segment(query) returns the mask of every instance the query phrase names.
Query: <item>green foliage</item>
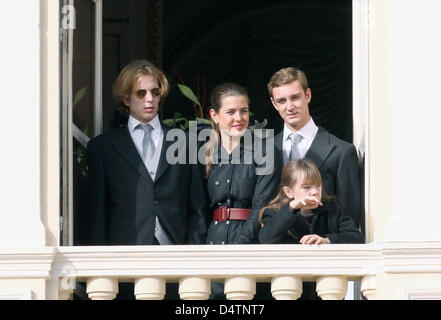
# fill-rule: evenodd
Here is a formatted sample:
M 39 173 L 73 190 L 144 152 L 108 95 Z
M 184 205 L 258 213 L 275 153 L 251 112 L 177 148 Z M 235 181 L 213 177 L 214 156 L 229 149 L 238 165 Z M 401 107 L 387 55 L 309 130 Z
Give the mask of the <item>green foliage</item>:
M 73 102 L 73 107 L 75 107 L 80 101 L 84 96 L 87 90 L 87 87 L 84 87 L 79 90 L 78 91 L 75 96 Z
M 180 114 L 181 113 L 176 112 L 173 118 L 165 119 L 164 118 L 163 123 L 171 127 L 180 128 L 184 130 L 188 128 L 188 120 Z
M 200 107 L 201 107 L 201 105 L 196 96 L 191 89 L 187 86 L 180 84 L 177 85 L 183 95 L 188 98 L 195 103 Z

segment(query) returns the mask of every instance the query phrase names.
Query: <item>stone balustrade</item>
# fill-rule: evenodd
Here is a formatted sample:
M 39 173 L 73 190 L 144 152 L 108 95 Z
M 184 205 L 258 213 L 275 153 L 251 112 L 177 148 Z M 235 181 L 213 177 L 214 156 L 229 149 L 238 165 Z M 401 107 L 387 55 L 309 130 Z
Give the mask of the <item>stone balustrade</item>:
M 254 298 L 257 281 L 270 283 L 272 296 L 278 300 L 296 300 L 302 295 L 302 282 L 315 282 L 318 295 L 323 299 L 342 300 L 346 294 L 348 281 L 356 281 L 361 283 L 361 293 L 368 299 L 377 299 L 377 283 L 383 274 L 404 274 L 437 273 L 441 272 L 441 242 L 416 243 L 408 242 L 389 242 L 357 245 L 255 245 L 147 246 L 99 246 L 77 247 L 47 247 L 35 249 L 0 249 L 0 279 L 44 279 L 55 293 L 48 299 L 70 299 L 78 282 L 86 283 L 86 294 L 90 299 L 103 300 L 111 300 L 118 296 L 118 282 L 131 282 L 135 285 L 133 295 L 139 300 L 162 300 L 166 293 L 166 283 L 178 283 L 180 298 L 184 300 L 205 300 L 210 298 L 211 282 L 223 282 L 226 296 L 229 300 L 248 300 Z
M 59 299 L 71 298 L 74 289 L 71 284 L 78 281 L 87 283 L 86 293 L 90 299 L 114 299 L 118 293 L 118 282 L 133 282 L 135 299 L 154 300 L 164 299 L 167 282 L 179 283 L 179 295 L 182 300 L 208 300 L 211 292 L 211 281 L 223 282 L 225 294 L 228 300 L 252 300 L 255 294 L 257 282 L 271 282 L 271 293 L 276 300 L 296 300 L 302 295 L 302 281 L 315 281 L 317 285 L 317 293 L 323 299 L 342 300 L 347 293 L 347 281 L 361 281 L 363 290 L 367 290 L 369 298 L 375 297 L 375 277 L 380 266 L 380 253 L 369 245 L 319 245 L 311 246 L 289 245 L 239 245 L 217 246 L 203 245 L 205 246 L 125 246 L 103 247 L 59 247 L 53 273 L 64 287 L 60 288 Z

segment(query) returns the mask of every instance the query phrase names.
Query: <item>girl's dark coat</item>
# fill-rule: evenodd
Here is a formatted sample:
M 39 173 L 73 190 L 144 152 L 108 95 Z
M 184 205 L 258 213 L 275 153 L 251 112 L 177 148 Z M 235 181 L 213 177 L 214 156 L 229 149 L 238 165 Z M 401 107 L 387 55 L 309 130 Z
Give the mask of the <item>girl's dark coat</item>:
M 262 218 L 263 226 L 260 230 L 259 235 L 259 242 L 266 244 L 298 244 L 300 240 L 304 235 L 315 234 L 329 239 L 331 243 L 364 243 L 364 237 L 360 231 L 356 228 L 350 217 L 343 215 L 338 201 L 335 198 L 324 202 L 323 205 L 313 210 L 314 215 L 310 226 L 304 217 L 300 214 L 300 210 L 291 210 L 288 203 L 279 210 L 271 209 L 266 209 L 263 214 Z
M 209 196 L 211 212 L 220 206 L 225 206 L 235 208 L 244 208 L 251 209 L 251 213 L 247 220 L 212 221 L 209 225 L 207 239 L 207 244 L 241 244 L 258 243 L 258 233 L 259 229 L 258 212 L 263 207 L 274 197 L 280 182 L 281 170 L 278 159 L 269 159 L 273 156 L 264 153 L 266 144 L 262 141 L 263 148 L 262 157 L 266 157 L 268 163 L 263 163 L 263 158 L 259 157 L 260 152 L 256 154 L 253 143 L 251 149 L 247 149 L 243 138 L 239 148 L 240 156 L 240 161 L 233 160 L 234 154 L 228 155 L 222 147 L 219 148 L 218 159 L 218 164 L 214 164 L 207 182 L 207 187 Z M 257 175 L 257 170 L 267 166 L 268 170 L 267 174 Z M 268 161 L 273 162 L 273 166 L 272 170 Z M 251 155 L 252 161 L 247 157 Z M 254 135 L 252 139 L 258 139 Z

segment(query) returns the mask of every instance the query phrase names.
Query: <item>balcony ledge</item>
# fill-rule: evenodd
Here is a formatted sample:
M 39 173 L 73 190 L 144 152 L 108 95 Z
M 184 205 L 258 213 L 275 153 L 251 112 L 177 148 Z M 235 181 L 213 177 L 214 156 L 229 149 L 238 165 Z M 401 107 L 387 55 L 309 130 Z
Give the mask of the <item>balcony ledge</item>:
M 357 280 L 361 277 L 383 273 L 441 273 L 441 242 L 382 242 L 366 244 L 305 245 L 219 245 L 141 246 L 94 246 L 0 249 L 0 279 L 35 278 L 51 279 L 59 277 L 75 277 L 79 280 L 97 276 L 116 277 L 121 280 L 147 276 L 158 276 L 172 281 L 181 277 L 196 275 L 219 279 L 234 275 L 249 276 L 266 281 L 271 277 L 285 275 L 302 276 L 303 279 L 314 279 L 322 275 L 345 275 L 350 280 Z

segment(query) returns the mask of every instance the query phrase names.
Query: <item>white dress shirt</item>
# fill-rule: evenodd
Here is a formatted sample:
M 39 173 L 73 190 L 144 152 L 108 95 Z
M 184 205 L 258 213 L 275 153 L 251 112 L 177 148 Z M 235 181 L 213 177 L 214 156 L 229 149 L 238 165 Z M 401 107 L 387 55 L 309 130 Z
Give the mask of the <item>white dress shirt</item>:
M 145 163 L 148 171 L 153 180 L 155 177 L 160 155 L 161 153 L 163 136 L 163 132 L 162 127 L 157 114 L 149 123 L 152 127 L 151 136 L 153 142 L 155 146 L 155 153 L 153 159 L 150 164 L 150 167 Z M 141 129 L 137 127 L 141 122 L 130 115 L 128 121 L 128 128 L 129 132 L 141 158 L 143 158 L 142 153 L 142 148 L 145 132 Z
M 312 143 L 318 131 L 318 127 L 315 124 L 311 117 L 307 124 L 297 131 L 295 133 L 299 134 L 302 138 L 298 145 L 298 149 L 300 156 L 300 158 L 304 158 Z M 290 134 L 294 132 L 289 129 L 285 123 L 283 134 L 283 145 L 284 159 L 288 158 L 291 151 L 292 144 L 292 140 L 289 138 Z

